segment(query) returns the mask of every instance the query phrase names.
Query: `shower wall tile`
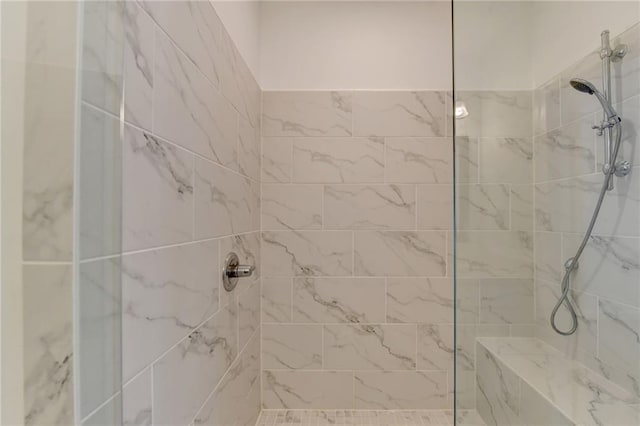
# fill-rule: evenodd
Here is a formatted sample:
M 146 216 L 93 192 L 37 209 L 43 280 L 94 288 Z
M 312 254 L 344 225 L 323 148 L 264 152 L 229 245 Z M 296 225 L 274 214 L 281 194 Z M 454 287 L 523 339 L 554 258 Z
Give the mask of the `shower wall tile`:
M 123 257 L 122 275 L 123 279 L 123 304 L 128 307 L 123 313 L 123 377 L 128 380 L 151 363 L 218 310 L 218 303 L 220 287 L 219 270 L 217 263 L 210 260 L 218 258 L 219 252 L 217 241 L 203 242 L 127 255 Z
M 304 276 L 308 275 L 323 276 L 336 276 L 352 275 L 353 263 L 352 233 L 347 231 L 263 231 L 262 236 L 262 266 L 265 276 Z
M 479 182 L 479 144 L 477 138 L 471 138 L 464 136 L 457 136 L 454 141 L 455 145 L 455 155 L 454 153 L 455 171 L 456 174 L 455 179 L 457 183 L 475 183 Z
M 354 234 L 354 271 L 356 275 L 373 276 L 446 276 L 446 240 L 444 232 L 432 231 L 405 232 L 401 231 L 361 231 Z
M 30 425 L 53 424 L 73 424 L 74 408 L 72 358 L 73 349 L 72 336 L 72 265 L 24 265 L 23 270 L 24 290 L 23 294 L 24 318 L 23 340 L 24 344 L 24 369 L 25 381 L 24 396 L 25 424 Z
M 563 260 L 561 243 L 562 239 L 562 234 L 558 233 L 544 232 L 536 232 L 534 245 L 535 249 L 535 278 L 551 282 L 561 282 L 561 275 L 564 271 L 562 259 Z
M 263 184 L 262 189 L 261 211 L 262 219 L 262 228 L 267 230 L 288 229 L 321 229 L 323 225 L 322 205 L 323 201 L 323 187 L 318 185 L 283 185 Z
M 453 372 L 454 366 L 454 328 L 453 324 L 420 324 L 417 331 L 418 335 L 417 345 L 418 353 L 417 366 L 419 370 L 438 370 L 442 371 Z
M 264 370 L 262 374 L 263 392 L 262 407 L 266 409 L 299 409 L 325 407 L 331 407 L 336 409 L 353 407 L 353 389 L 354 377 L 353 372 L 341 372 L 329 371 L 325 372 L 313 371 L 288 371 Z
M 237 159 L 238 125 L 238 113 L 201 72 L 161 31 L 156 30 L 155 75 L 153 103 L 153 120 L 155 133 L 177 144 L 206 158 L 233 169 L 238 169 Z
M 447 372 L 435 371 L 416 371 L 412 372 L 360 372 L 355 375 L 355 399 L 357 408 L 366 409 L 434 409 L 447 408 Z
M 510 228 L 510 197 L 509 186 L 502 184 L 482 184 L 480 185 L 460 185 L 456 186 L 457 218 L 458 229 L 473 230 L 505 230 Z
M 208 395 L 232 364 L 238 353 L 237 328 L 238 313 L 236 308 L 227 307 L 222 309 L 168 352 L 154 365 L 153 374 L 153 405 L 156 409 L 154 415 L 154 421 L 160 424 L 185 424 L 189 423 Z
M 482 279 L 479 281 L 480 297 L 480 301 L 479 322 L 486 324 L 532 324 L 534 320 L 534 291 L 532 279 Z
M 291 181 L 292 173 L 293 149 L 293 139 L 289 138 L 262 138 L 262 155 L 261 180 L 265 183 L 286 183 Z
M 352 109 L 353 95 L 349 92 L 327 92 L 319 91 L 317 92 L 265 92 L 263 96 L 263 118 L 262 131 L 263 136 L 352 136 Z
M 388 182 L 407 183 L 452 183 L 452 151 L 453 153 L 451 138 L 417 138 L 385 138 L 385 144 L 386 178 Z
M 416 187 L 412 185 L 332 185 L 324 187 L 323 201 L 324 207 L 324 227 L 328 229 L 414 229 L 416 221 Z
M 619 158 L 629 161 L 635 165 L 640 164 L 640 150 L 637 149 L 640 137 L 640 96 L 634 96 L 621 103 L 615 104 L 614 107 L 618 113 L 623 117 L 622 132 L 622 139 L 619 151 Z M 604 150 L 601 143 L 602 139 L 597 137 L 596 149 L 597 163 L 596 171 L 602 170 L 604 154 Z M 593 119 L 595 124 L 600 124 L 601 118 L 597 113 Z
M 123 387 L 122 398 L 122 424 L 136 426 L 150 426 L 152 423 L 152 390 L 151 371 L 148 369 L 134 379 Z
M 532 138 L 480 138 L 478 145 L 479 149 L 478 160 L 480 165 L 479 170 L 479 181 L 483 183 L 501 183 L 524 184 L 532 183 L 533 159 Z
M 247 232 L 259 228 L 259 219 L 254 216 L 259 212 L 259 184 L 244 176 L 206 160 L 195 158 L 195 237 L 200 239 Z
M 193 165 L 194 157 L 186 151 L 130 126 L 125 126 L 123 151 L 123 247 L 125 251 L 140 249 L 189 241 L 192 236 L 192 208 L 194 192 L 193 184 Z
M 293 306 L 293 322 L 306 323 L 385 323 L 385 278 L 375 278 L 294 278 L 292 302 Z
M 566 125 L 534 139 L 534 148 L 536 160 L 536 182 L 595 173 L 595 150 L 596 146 L 595 133 L 591 128 L 592 118 L 587 117 Z
M 152 101 L 154 81 L 154 65 L 155 27 L 151 18 L 146 14 L 137 2 L 124 2 L 124 27 L 125 33 L 124 58 L 124 117 L 126 121 L 150 131 L 152 130 Z
M 478 345 L 478 355 L 476 394 L 476 403 L 477 409 L 483 419 L 488 419 L 489 424 L 522 425 L 519 418 L 520 402 L 520 379 L 514 372 L 509 369 L 482 346 Z
M 256 181 L 260 181 L 261 170 L 260 166 L 261 156 L 261 144 L 260 131 L 259 127 L 254 126 L 250 121 L 242 116 L 239 116 L 239 123 L 238 148 L 237 152 L 239 172 L 244 175 Z
M 447 231 L 453 229 L 452 214 L 453 147 L 445 129 L 445 101 L 443 92 L 352 92 L 266 92 L 263 100 L 262 167 L 263 189 L 262 248 L 263 252 L 262 319 L 279 341 L 264 343 L 263 402 L 265 408 L 357 408 L 366 406 L 354 396 L 354 374 L 364 370 L 386 372 L 406 371 L 416 385 L 427 383 L 420 398 L 414 398 L 400 388 L 400 378 L 387 391 L 395 400 L 383 403 L 389 407 L 428 407 L 449 404 L 448 370 L 417 371 L 417 329 L 420 324 L 453 323 L 453 286 L 447 270 Z M 478 321 L 477 283 L 474 291 L 465 291 L 465 315 L 472 321 Z M 470 159 L 477 182 L 478 147 L 475 139 Z M 387 400 L 376 391 L 376 399 Z
M 434 184 L 432 185 L 419 185 L 417 188 L 417 225 L 418 229 L 431 230 L 453 230 L 453 190 L 451 184 Z
M 452 322 L 454 305 L 453 298 L 453 280 L 449 278 L 391 278 L 387 278 L 387 321 L 393 323 L 445 323 Z
M 464 102 L 470 115 L 456 122 L 456 134 L 461 136 L 476 137 L 507 138 L 530 138 L 532 126 L 532 95 L 530 91 L 457 91 L 455 100 Z
M 544 134 L 556 128 L 560 127 L 560 77 L 554 77 L 553 79 L 533 91 L 533 135 L 535 136 Z
M 353 104 L 353 120 L 354 134 L 358 136 L 445 136 L 445 92 L 411 92 L 405 91 L 401 92 L 385 91 L 359 91 L 354 93 Z
M 365 325 L 325 325 L 323 343 L 323 363 L 325 368 L 339 370 L 414 370 L 416 366 L 416 324 L 385 324 L 379 325 L 367 324 Z
M 296 183 L 365 183 L 382 182 L 384 177 L 384 144 L 381 138 L 312 138 L 307 139 L 295 138 L 293 142 L 293 160 L 292 181 Z
M 517 231 L 459 231 L 457 239 L 457 260 L 458 276 L 464 278 L 518 277 L 523 278 L 531 278 L 533 274 L 533 236 L 531 232 Z M 452 241 L 449 245 L 450 256 L 452 256 Z
M 262 328 L 262 366 L 266 369 L 321 369 L 323 365 L 323 330 L 322 325 L 266 324 Z
M 534 187 L 530 184 L 524 185 L 511 185 L 510 192 L 510 225 L 512 230 L 527 231 L 533 231 L 534 227 Z
M 260 300 L 260 287 L 259 283 L 253 283 L 248 288 L 238 295 L 238 340 L 239 348 L 242 349 L 259 328 L 261 323 Z

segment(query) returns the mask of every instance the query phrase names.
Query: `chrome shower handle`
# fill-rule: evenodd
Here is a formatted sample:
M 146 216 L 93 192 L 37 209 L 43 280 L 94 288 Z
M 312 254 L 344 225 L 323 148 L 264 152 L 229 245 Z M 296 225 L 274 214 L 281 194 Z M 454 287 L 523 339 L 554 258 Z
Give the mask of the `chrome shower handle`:
M 255 269 L 255 265 L 240 265 L 238 257 L 236 253 L 232 252 L 227 255 L 222 273 L 223 283 L 225 290 L 229 292 L 236 288 L 239 278 L 250 277 L 253 273 Z

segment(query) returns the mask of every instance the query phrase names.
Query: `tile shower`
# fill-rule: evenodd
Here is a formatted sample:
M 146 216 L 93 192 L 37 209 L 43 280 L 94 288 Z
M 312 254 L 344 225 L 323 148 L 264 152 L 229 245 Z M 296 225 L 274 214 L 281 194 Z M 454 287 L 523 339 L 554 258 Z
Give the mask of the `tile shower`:
M 601 179 L 601 144 L 590 128 L 601 117 L 597 103 L 568 87 L 573 76 L 599 81 L 601 61 L 596 50 L 533 90 L 423 90 L 419 88 L 344 91 L 343 87 L 307 90 L 264 90 L 240 50 L 242 40 L 211 2 L 195 1 L 88 2 L 80 8 L 84 31 L 65 38 L 61 70 L 34 55 L 26 80 L 41 99 L 25 108 L 25 117 L 36 123 L 25 136 L 23 241 L 24 369 L 24 423 L 28 425 L 324 425 L 453 425 L 632 424 L 640 418 L 640 289 L 640 181 L 635 170 L 608 195 L 596 229 L 573 280 L 580 327 L 574 336 L 564 339 L 552 332 L 547 319 L 559 295 L 562 266 L 580 240 Z M 640 164 L 636 143 L 640 120 L 640 23 L 615 36 L 629 46 L 629 54 L 614 71 L 614 106 L 624 119 L 623 149 L 626 160 Z M 231 293 L 223 291 L 221 275 L 224 259 L 232 251 L 257 270 Z M 60 9 L 34 6 L 33 27 L 54 34 L 56 20 L 74 27 L 76 6 Z M 458 121 L 451 116 L 455 102 L 463 101 L 470 115 Z M 49 111 L 60 105 L 56 123 L 40 119 L 40 106 Z M 70 46 L 77 42 L 82 50 L 79 64 Z M 74 84 L 81 98 L 74 112 Z

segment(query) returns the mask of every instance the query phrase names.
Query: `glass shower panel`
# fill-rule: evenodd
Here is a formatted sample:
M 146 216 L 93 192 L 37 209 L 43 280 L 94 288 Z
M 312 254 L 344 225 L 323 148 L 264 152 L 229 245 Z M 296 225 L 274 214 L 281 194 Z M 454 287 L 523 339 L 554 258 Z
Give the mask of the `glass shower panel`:
M 455 116 L 455 284 L 456 290 L 455 369 L 457 425 L 473 420 L 494 425 L 602 424 L 613 425 L 638 424 L 640 420 L 638 381 L 640 377 L 640 247 L 640 189 L 637 129 L 640 118 L 640 5 L 636 2 L 469 2 L 453 1 L 454 40 L 454 97 L 451 111 Z M 570 264 L 587 231 L 605 179 L 605 139 L 594 127 L 603 124 L 603 110 L 609 110 L 604 126 L 612 125 L 612 142 L 616 141 L 616 113 L 621 119 L 621 143 L 617 162 L 619 175 L 628 160 L 631 172 L 625 176 L 612 176 L 613 190 L 607 191 L 595 225 L 577 264 Z M 576 313 L 577 327 L 574 333 L 558 334 L 551 325 L 551 315 L 564 292 Z M 570 333 L 573 323 L 568 304 L 564 302 L 557 308 L 556 329 Z M 602 57 L 611 57 L 611 91 L 607 89 Z M 609 29 L 611 50 L 601 50 L 601 32 Z M 576 78 L 588 81 L 578 91 Z

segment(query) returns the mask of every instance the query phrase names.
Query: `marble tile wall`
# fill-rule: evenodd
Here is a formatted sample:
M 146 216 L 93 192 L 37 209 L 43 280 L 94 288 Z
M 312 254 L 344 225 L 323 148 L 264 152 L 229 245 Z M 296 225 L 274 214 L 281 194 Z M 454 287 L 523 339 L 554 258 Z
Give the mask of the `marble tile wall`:
M 448 236 L 451 231 L 452 165 L 451 133 L 446 129 L 446 92 L 379 92 L 319 91 L 315 92 L 264 92 L 262 124 L 262 323 L 263 408 L 270 409 L 436 409 L 450 407 L 451 358 L 437 365 L 427 361 L 433 356 L 420 327 L 441 322 L 453 323 L 453 283 L 448 266 Z
M 91 2 L 85 6 L 86 20 L 115 40 L 121 36 L 122 54 L 104 48 L 102 33 L 85 40 L 82 120 L 81 175 L 88 179 L 82 181 L 80 239 L 81 341 L 81 416 L 84 424 L 118 424 L 120 415 L 126 425 L 208 425 L 219 424 L 254 425 L 260 410 L 260 177 L 260 89 L 209 2 Z M 224 291 L 221 280 L 222 263 L 231 250 L 239 255 L 241 262 L 258 266 L 253 278 L 243 280 L 231 294 Z M 124 126 L 120 139 L 119 104 L 124 101 Z
M 533 252 L 533 148 L 531 135 L 532 117 L 532 91 L 463 91 L 456 93 L 456 101 L 464 101 L 470 116 L 456 120 L 456 192 L 457 247 L 456 258 L 458 295 L 456 300 L 458 341 L 457 362 L 457 401 L 459 407 L 474 408 L 476 403 L 476 337 L 529 335 L 533 333 L 534 313 Z M 439 325 L 425 329 L 431 340 L 427 345 L 434 350 L 441 346 L 453 348 L 450 326 Z
M 535 225 L 536 322 L 538 336 L 628 390 L 640 395 L 640 348 L 637 337 L 640 331 L 640 180 L 637 148 L 640 118 L 640 23 L 622 33 L 611 38 L 634 47 L 621 63 L 614 66 L 612 71 L 613 103 L 623 120 L 622 158 L 630 161 L 634 167 L 627 177 L 615 180 L 615 189 L 607 194 L 593 234 L 580 260 L 579 269 L 572 275 L 573 297 L 576 303 L 579 322 L 578 331 L 572 337 L 562 337 L 554 333 L 549 326 L 549 316 L 559 294 L 564 261 L 573 256 L 586 228 L 602 183 L 603 138 L 596 135 L 589 127 L 601 120 L 601 110 L 597 101 L 572 89 L 568 81 L 574 77 L 586 78 L 601 88 L 600 60 L 596 50 L 540 87 L 534 91 Z M 562 329 L 570 326 L 568 314 L 561 307 L 559 317 Z

